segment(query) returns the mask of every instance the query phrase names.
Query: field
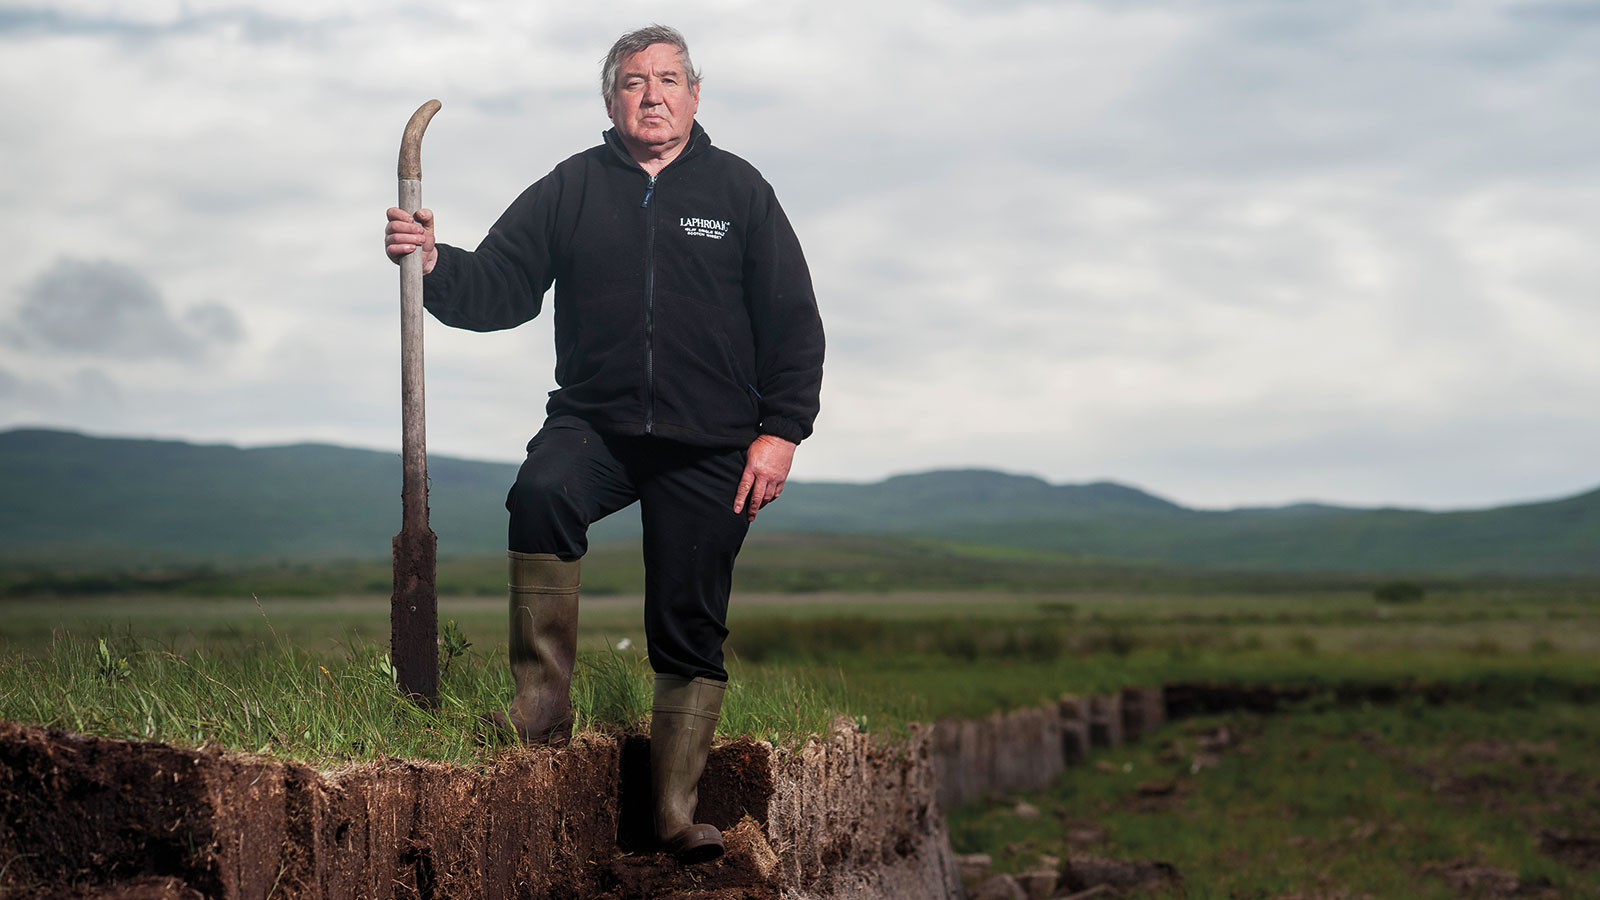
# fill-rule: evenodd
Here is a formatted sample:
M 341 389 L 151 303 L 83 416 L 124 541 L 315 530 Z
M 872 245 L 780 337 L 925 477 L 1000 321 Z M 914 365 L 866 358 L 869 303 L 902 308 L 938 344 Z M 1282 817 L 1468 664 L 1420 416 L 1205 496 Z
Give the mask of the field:
M 973 804 L 950 815 L 954 846 L 991 853 L 1002 870 L 1023 872 L 1038 865 L 1040 854 L 1061 857 L 1077 854 L 1170 862 L 1183 881 L 1138 896 L 1383 898 L 1600 897 L 1600 809 L 1600 720 L 1590 707 L 1559 701 L 1518 704 L 1432 706 L 1421 702 L 1376 709 L 1310 709 L 1272 717 L 1244 714 L 1188 720 L 1138 744 L 1105 753 L 1088 766 L 1073 768 L 1048 791 Z
M 1170 896 L 1491 896 L 1512 882 L 1519 896 L 1591 896 L 1595 859 L 1582 842 L 1600 834 L 1595 703 L 1600 686 L 1600 583 L 1580 581 L 1420 579 L 1223 574 L 1119 566 L 1097 560 L 899 539 L 759 538 L 747 549 L 736 586 L 728 651 L 734 682 L 721 732 L 794 743 L 840 714 L 889 737 L 918 721 L 1037 705 L 1062 693 L 1177 681 L 1269 682 L 1327 688 L 1303 709 L 1269 718 L 1195 719 L 1080 768 L 1028 804 L 1045 812 L 1035 820 L 1014 815 L 1017 798 L 953 813 L 957 851 L 987 850 L 1007 869 L 1083 850 L 1171 861 L 1186 879 Z M 422 711 L 394 699 L 386 657 L 388 566 L 381 563 L 283 565 L 233 571 L 79 572 L 12 570 L 0 574 L 0 718 L 189 745 L 208 743 L 325 762 L 385 755 L 477 760 L 507 747 L 477 716 L 505 699 L 503 559 L 462 559 L 440 565 L 444 669 L 441 709 Z M 583 727 L 626 731 L 649 713 L 635 548 L 607 544 L 586 559 L 577 702 Z M 1352 709 L 1331 700 L 1339 684 L 1432 684 L 1455 702 Z M 1195 767 L 1195 746 L 1222 727 L 1233 736 L 1214 762 Z

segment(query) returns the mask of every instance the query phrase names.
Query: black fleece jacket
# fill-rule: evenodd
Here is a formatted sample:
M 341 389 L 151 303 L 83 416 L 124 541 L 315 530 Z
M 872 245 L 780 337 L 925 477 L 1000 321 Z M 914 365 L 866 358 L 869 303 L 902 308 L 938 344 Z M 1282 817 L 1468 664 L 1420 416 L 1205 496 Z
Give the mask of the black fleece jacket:
M 556 390 L 549 395 L 548 415 L 577 415 L 603 432 L 628 435 L 649 434 L 705 447 L 745 447 L 761 432 L 797 443 L 810 435 L 819 404 L 824 338 L 808 271 L 797 239 L 769 184 L 746 161 L 713 146 L 697 122 L 685 149 L 653 179 L 630 158 L 613 129 L 602 144 L 569 158 L 518 196 L 473 253 L 440 243 L 438 263 L 424 281 L 425 308 L 446 325 L 481 331 L 512 328 L 537 316 L 546 290 L 555 283 Z

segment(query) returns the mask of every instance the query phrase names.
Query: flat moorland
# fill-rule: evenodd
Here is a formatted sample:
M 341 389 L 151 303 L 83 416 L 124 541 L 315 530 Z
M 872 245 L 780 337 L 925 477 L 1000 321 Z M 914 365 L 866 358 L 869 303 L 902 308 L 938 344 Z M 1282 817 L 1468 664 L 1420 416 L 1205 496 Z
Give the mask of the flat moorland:
M 721 731 L 779 741 L 801 740 L 841 714 L 883 734 L 946 716 L 973 716 L 1050 701 L 1060 693 L 1193 680 L 1262 681 L 1329 687 L 1348 682 L 1440 682 L 1490 703 L 1593 696 L 1600 679 L 1600 583 L 1579 580 L 1422 578 L 1401 582 L 1380 577 L 1223 573 L 1143 567 L 1071 556 L 905 539 L 779 536 L 754 539 L 743 557 L 730 616 L 729 665 L 734 681 Z M 442 704 L 427 712 L 395 698 L 387 654 L 389 568 L 380 562 L 284 564 L 234 570 L 162 569 L 83 571 L 12 568 L 0 573 L 0 717 L 106 735 L 221 745 L 317 760 L 402 756 L 472 760 L 506 747 L 477 717 L 510 697 L 504 654 L 503 559 L 471 558 L 440 562 Z M 586 559 L 576 700 L 584 728 L 635 728 L 648 714 L 649 668 L 642 658 L 641 572 L 633 544 L 598 545 Z
M 970 804 L 948 814 L 956 852 L 989 852 L 1000 871 L 1020 872 L 1082 856 L 1169 863 L 1182 882 L 1153 885 L 1127 896 L 1205 898 L 1267 897 L 1388 898 L 1572 898 L 1600 896 L 1600 798 L 1600 720 L 1589 707 L 1555 699 L 1484 708 L 1416 702 L 1378 709 L 1311 708 L 1272 717 L 1238 714 L 1177 722 L 1138 743 L 1103 752 L 1090 765 L 1072 768 L 1048 790 Z
M 990 853 L 1003 871 L 1076 855 L 1168 861 L 1184 880 L 1145 892 L 1152 897 L 1574 897 L 1599 895 L 1600 769 L 1591 748 L 1600 745 L 1600 582 L 1568 579 L 1411 578 L 1225 573 L 1144 567 L 1079 557 L 904 539 L 785 537 L 753 539 L 742 560 L 729 620 L 730 690 L 719 732 L 795 744 L 844 714 L 873 734 L 894 738 L 911 723 L 1049 703 L 1061 694 L 1176 682 L 1252 682 L 1309 688 L 1309 700 L 1272 718 L 1238 715 L 1179 721 L 1133 745 L 1099 752 L 1047 790 L 950 811 L 956 850 Z M 398 697 L 387 652 L 389 567 L 380 562 L 257 565 L 250 568 L 0 569 L 0 719 L 116 737 L 224 747 L 324 764 L 389 756 L 487 763 L 513 747 L 479 715 L 506 702 L 504 560 L 485 557 L 440 562 L 441 703 L 427 710 Z M 581 729 L 616 732 L 642 728 L 650 710 L 636 546 L 598 545 L 586 560 L 575 699 Z M 1340 703 L 1340 688 L 1401 683 L 1441 690 L 1404 692 L 1389 706 Z

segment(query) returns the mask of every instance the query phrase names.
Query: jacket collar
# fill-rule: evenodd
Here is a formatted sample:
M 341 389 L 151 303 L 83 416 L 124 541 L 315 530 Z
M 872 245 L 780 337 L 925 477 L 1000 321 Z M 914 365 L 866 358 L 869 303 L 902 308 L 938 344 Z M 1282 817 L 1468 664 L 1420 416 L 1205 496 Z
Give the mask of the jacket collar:
M 683 149 L 663 170 L 676 166 L 683 160 L 703 152 L 711 142 L 710 138 L 697 120 L 692 123 L 690 136 Z M 621 140 L 614 126 L 603 133 L 603 141 L 626 167 L 642 171 L 642 167 L 633 158 Z

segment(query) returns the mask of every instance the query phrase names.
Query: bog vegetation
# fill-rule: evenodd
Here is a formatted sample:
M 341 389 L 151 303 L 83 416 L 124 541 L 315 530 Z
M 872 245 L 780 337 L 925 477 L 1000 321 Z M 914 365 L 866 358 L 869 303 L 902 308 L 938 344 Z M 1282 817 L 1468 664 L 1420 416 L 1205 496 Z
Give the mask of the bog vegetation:
M 1229 574 L 1124 565 L 1076 557 L 919 540 L 758 537 L 747 548 L 737 577 L 727 650 L 733 682 L 719 731 L 793 744 L 849 715 L 869 732 L 893 737 L 910 723 L 1048 703 L 1061 693 L 1196 680 L 1288 683 L 1316 688 L 1304 709 L 1269 721 L 1241 716 L 1184 723 L 1074 769 L 1050 791 L 952 812 L 956 850 L 991 852 L 1002 869 L 1023 869 L 1044 856 L 1081 852 L 1164 859 L 1186 874 L 1174 897 L 1280 896 L 1314 887 L 1324 896 L 1489 896 L 1489 882 L 1533 896 L 1589 896 L 1597 886 L 1584 841 L 1600 833 L 1593 748 L 1600 738 L 1592 707 L 1600 692 L 1600 581 Z M 0 570 L 0 718 L 110 736 L 221 746 L 327 764 L 385 756 L 485 762 L 514 749 L 480 714 L 506 701 L 504 560 L 487 556 L 441 562 L 441 699 L 429 710 L 399 698 L 387 654 L 389 567 L 380 563 L 283 564 L 233 570 Z M 586 560 L 575 699 L 581 731 L 640 730 L 650 713 L 636 546 L 598 545 Z M 1335 702 L 1340 684 L 1423 682 L 1461 703 L 1352 710 Z M 1200 761 L 1196 750 L 1220 729 L 1233 736 L 1226 750 Z M 1019 798 L 1045 813 L 1034 819 L 1015 815 Z
M 1195 679 L 1262 680 L 1332 685 L 1343 681 L 1417 679 L 1453 683 L 1505 698 L 1583 692 L 1600 683 L 1600 581 L 1433 579 L 1395 602 L 1392 579 L 1213 573 L 1123 565 L 1062 555 L 887 538 L 810 537 L 753 539 L 740 565 L 727 647 L 733 680 L 722 731 L 790 742 L 825 730 L 832 716 L 852 716 L 871 730 L 894 733 L 909 723 L 1044 703 L 1060 693 Z M 510 696 L 504 653 L 503 559 L 469 558 L 440 563 L 442 703 L 430 711 L 396 699 L 386 653 L 389 569 L 380 563 L 286 564 L 231 571 L 6 571 L 0 574 L 7 610 L 0 631 L 0 717 L 93 733 L 232 747 L 324 761 L 387 755 L 472 760 L 505 749 L 506 741 L 478 717 Z M 639 605 L 642 577 L 634 546 L 599 545 L 586 560 L 576 701 L 582 728 L 626 731 L 648 717 L 649 683 Z

